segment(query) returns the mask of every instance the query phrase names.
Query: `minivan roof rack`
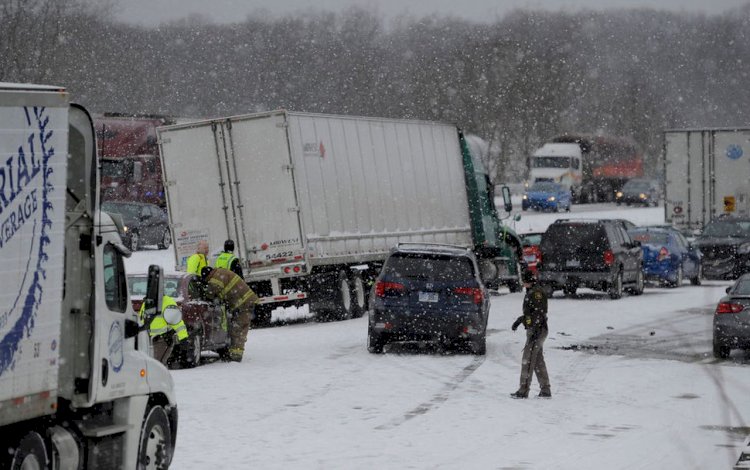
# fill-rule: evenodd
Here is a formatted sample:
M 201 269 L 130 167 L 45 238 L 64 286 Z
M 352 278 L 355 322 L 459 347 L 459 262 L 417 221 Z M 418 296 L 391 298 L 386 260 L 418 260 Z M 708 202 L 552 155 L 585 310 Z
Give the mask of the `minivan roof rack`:
M 396 247 L 399 248 L 410 248 L 426 247 L 437 248 L 456 249 L 460 250 L 471 251 L 469 247 L 458 245 L 441 243 L 429 242 L 399 242 Z

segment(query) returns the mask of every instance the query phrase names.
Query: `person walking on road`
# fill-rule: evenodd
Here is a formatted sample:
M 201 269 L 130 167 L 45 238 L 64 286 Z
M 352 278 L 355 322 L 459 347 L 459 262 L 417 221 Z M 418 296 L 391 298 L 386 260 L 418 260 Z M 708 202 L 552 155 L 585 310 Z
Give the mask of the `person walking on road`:
M 233 253 L 235 248 L 235 244 L 233 240 L 229 239 L 224 242 L 224 251 L 220 253 L 215 262 L 214 267 L 228 269 L 237 274 L 240 278 L 244 279 L 243 271 L 239 259 Z
M 519 389 L 511 394 L 511 398 L 528 398 L 532 377 L 535 373 L 541 389 L 538 397 L 551 398 L 551 389 L 543 352 L 543 345 L 548 335 L 547 315 L 548 305 L 546 292 L 536 282 L 534 274 L 526 269 L 523 273 L 523 280 L 526 291 L 523 303 L 523 314 L 516 319 L 512 326 L 514 332 L 522 323 L 526 330 L 526 343 L 523 351 Z
M 218 268 L 204 267 L 201 272 L 201 279 L 205 287 L 205 292 L 208 300 L 217 299 L 225 303 L 228 312 L 232 313 L 230 333 L 231 343 L 226 355 L 222 355 L 221 360 L 229 360 L 237 362 L 241 362 L 254 307 L 259 298 L 250 288 L 243 279 L 233 272 L 224 268 Z
M 198 243 L 197 251 L 187 259 L 186 268 L 186 272 L 200 276 L 202 268 L 208 266 L 207 256 L 209 251 L 208 241 L 204 240 L 200 240 Z

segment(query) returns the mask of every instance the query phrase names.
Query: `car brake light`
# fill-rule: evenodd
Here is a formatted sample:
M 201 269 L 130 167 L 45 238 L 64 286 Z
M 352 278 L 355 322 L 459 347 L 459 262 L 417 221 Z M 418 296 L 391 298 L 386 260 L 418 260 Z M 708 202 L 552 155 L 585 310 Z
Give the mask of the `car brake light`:
M 375 289 L 376 297 L 385 297 L 386 293 L 395 294 L 401 294 L 405 289 L 404 285 L 399 283 L 380 281 L 376 283 Z
M 662 247 L 659 252 L 658 257 L 658 261 L 662 261 L 670 256 L 670 254 L 666 247 Z
M 455 288 L 453 292 L 459 295 L 463 295 L 472 296 L 474 304 L 481 304 L 483 300 L 483 294 L 481 288 L 463 287 Z
M 604 252 L 603 259 L 605 265 L 610 266 L 614 263 L 615 259 L 614 254 L 611 250 L 607 250 Z
M 718 304 L 716 311 L 716 314 L 723 314 L 738 313 L 744 310 L 744 306 L 741 304 L 736 304 L 727 302 L 723 302 Z

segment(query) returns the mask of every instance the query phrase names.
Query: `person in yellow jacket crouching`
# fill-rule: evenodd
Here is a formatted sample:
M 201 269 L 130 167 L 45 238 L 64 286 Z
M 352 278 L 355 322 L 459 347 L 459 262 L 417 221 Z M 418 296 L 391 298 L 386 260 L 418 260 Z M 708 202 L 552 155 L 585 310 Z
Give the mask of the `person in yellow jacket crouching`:
M 154 358 L 166 365 L 170 357 L 175 344 L 188 338 L 188 333 L 185 323 L 180 319 L 178 323 L 169 324 L 165 318 L 177 318 L 169 313 L 177 313 L 181 317 L 177 303 L 171 296 L 164 295 L 162 299 L 162 305 L 161 314 L 155 316 L 149 325 L 148 329 L 152 344 Z M 139 319 L 143 324 L 146 309 L 144 301 L 139 312 Z M 177 310 L 177 312 L 168 312 L 171 310 Z M 177 337 L 175 342 L 173 335 Z

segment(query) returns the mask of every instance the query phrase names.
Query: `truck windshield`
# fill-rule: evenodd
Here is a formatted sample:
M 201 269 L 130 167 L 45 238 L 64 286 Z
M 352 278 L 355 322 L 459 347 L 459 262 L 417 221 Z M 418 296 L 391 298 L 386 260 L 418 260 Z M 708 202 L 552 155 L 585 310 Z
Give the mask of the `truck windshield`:
M 532 166 L 535 168 L 569 168 L 571 157 L 546 156 L 540 156 L 532 158 Z
M 118 178 L 126 178 L 130 173 L 130 167 L 129 162 L 124 161 L 106 160 L 101 160 L 101 177 Z
M 702 235 L 705 237 L 750 237 L 750 221 L 714 221 L 707 225 Z

